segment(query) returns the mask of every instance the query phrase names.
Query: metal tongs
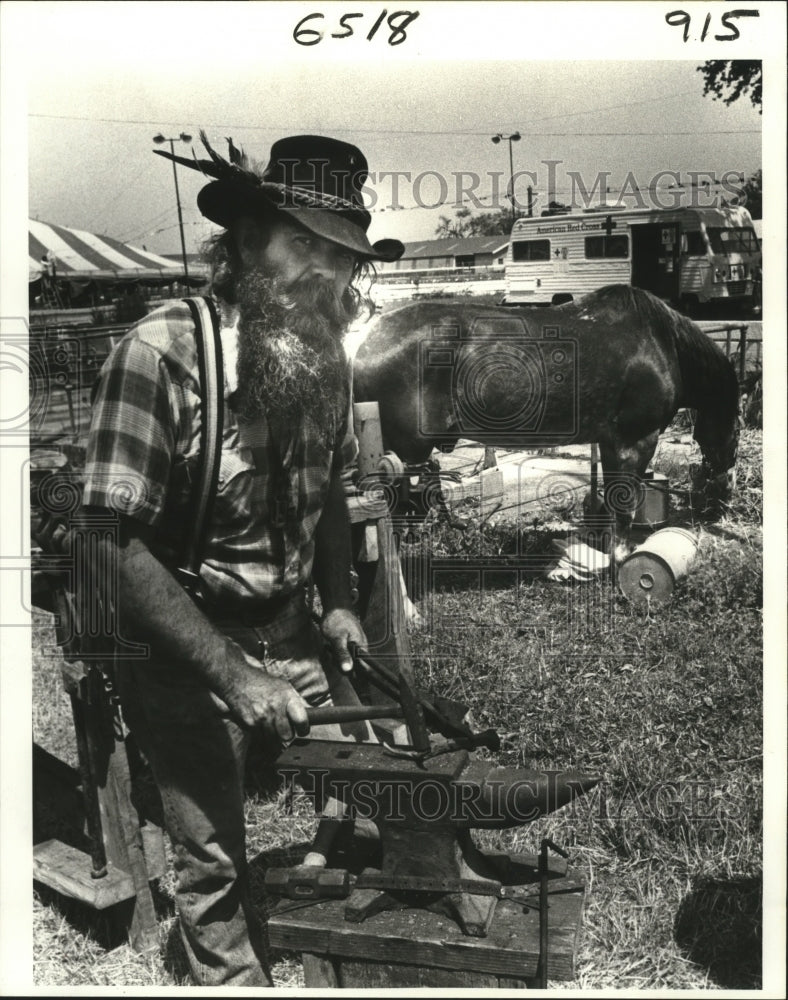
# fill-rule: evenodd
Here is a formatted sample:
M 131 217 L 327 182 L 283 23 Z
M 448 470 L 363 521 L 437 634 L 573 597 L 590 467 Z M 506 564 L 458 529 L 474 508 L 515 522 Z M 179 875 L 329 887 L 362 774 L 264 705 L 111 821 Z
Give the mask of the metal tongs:
M 420 762 L 429 758 L 460 749 L 471 749 L 482 746 L 495 750 L 500 749 L 500 738 L 495 730 L 490 729 L 475 734 L 462 719 L 466 707 L 449 699 L 429 700 L 414 689 L 402 672 L 397 673 L 352 643 L 348 645 L 355 664 L 374 674 L 374 683 L 385 695 L 394 699 L 396 704 L 345 706 L 334 706 L 308 709 L 309 725 L 333 722 L 345 722 L 386 718 L 403 718 L 410 732 L 411 746 L 406 748 L 382 743 L 388 752 Z M 428 723 L 447 740 L 437 746 L 432 745 L 427 727 Z

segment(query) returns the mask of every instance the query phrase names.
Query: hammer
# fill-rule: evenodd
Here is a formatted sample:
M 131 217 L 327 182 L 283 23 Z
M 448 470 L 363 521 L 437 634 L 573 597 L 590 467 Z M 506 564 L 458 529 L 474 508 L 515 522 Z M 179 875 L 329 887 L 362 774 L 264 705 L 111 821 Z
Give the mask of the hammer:
M 404 718 L 404 713 L 402 707 L 396 704 L 385 704 L 383 705 L 336 705 L 313 708 L 307 708 L 307 716 L 310 726 L 335 723 L 337 724 L 386 718 Z
M 310 726 L 349 723 L 384 718 L 400 718 L 404 714 L 401 706 L 394 704 L 382 705 L 339 704 L 335 705 L 307 708 L 307 716 Z M 326 864 L 327 858 L 340 827 L 345 811 L 345 805 L 341 800 L 329 798 L 324 807 L 324 815 L 320 823 L 312 846 L 304 861 L 305 865 L 315 866 L 319 869 Z

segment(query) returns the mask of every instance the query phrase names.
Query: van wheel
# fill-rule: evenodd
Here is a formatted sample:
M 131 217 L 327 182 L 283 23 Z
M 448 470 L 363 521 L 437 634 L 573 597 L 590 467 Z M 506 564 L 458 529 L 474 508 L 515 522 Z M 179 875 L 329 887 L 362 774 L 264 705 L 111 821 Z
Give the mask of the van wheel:
M 557 306 L 568 303 L 573 301 L 573 295 L 566 293 L 560 293 L 562 294 L 557 294 L 552 297 L 551 304 L 553 306 Z

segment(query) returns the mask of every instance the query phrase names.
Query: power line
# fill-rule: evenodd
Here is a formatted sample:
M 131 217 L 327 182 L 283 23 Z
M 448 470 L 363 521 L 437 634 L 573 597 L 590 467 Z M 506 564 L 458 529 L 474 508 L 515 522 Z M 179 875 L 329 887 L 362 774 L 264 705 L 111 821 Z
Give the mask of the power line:
M 155 235 L 166 232 L 179 227 L 177 222 L 170 225 L 148 230 L 132 235 L 125 237 L 118 237 L 122 242 L 137 241 L 146 237 Z M 204 225 L 204 219 L 191 222 L 184 222 L 184 227 L 192 227 Z
M 594 108 L 588 108 L 551 115 L 544 115 L 531 119 L 534 122 L 544 122 L 564 118 L 603 113 L 612 110 L 619 110 L 630 107 L 637 107 L 657 103 L 661 104 L 693 95 L 697 95 L 697 89 L 692 89 L 665 95 L 660 95 L 639 101 L 630 101 Z M 258 131 L 286 127 L 269 125 L 259 126 L 223 126 L 213 124 L 205 127 L 217 128 L 228 127 L 236 128 L 241 127 L 254 131 Z M 92 120 L 136 124 L 135 120 L 113 119 L 91 119 L 86 117 L 78 120 Z M 495 128 L 490 125 L 485 131 L 476 133 L 481 135 Z M 32 117 L 46 117 L 46 115 L 31 114 Z M 174 122 L 167 122 L 168 126 L 179 124 Z M 144 124 L 160 124 L 152 122 Z M 417 131 L 409 134 L 419 134 Z
M 93 212 L 89 218 L 88 228 L 92 228 L 95 224 L 94 220 L 103 217 L 108 207 L 114 202 L 118 200 L 122 191 L 123 198 L 128 198 L 131 192 L 135 190 L 143 181 L 148 179 L 150 171 L 146 172 L 137 170 L 135 177 L 130 185 L 126 186 L 126 174 L 116 178 L 116 183 L 114 191 L 108 198 L 100 211 Z
M 529 137 L 554 137 L 590 138 L 594 137 L 683 136 L 714 135 L 726 136 L 733 135 L 761 135 L 761 128 L 747 129 L 730 129 L 722 130 L 704 129 L 674 130 L 666 129 L 631 131 L 565 131 L 561 132 L 533 130 L 526 126 L 520 126 Z M 352 130 L 335 128 L 334 131 L 351 131 L 355 134 L 444 136 L 443 135 L 488 137 L 489 130 L 467 129 L 454 130 L 450 129 L 378 129 L 353 126 Z M 103 123 L 141 125 L 160 127 L 164 125 L 181 127 L 182 123 L 130 119 L 92 118 L 85 116 L 59 115 L 36 113 L 30 113 L 28 117 Z M 283 126 L 251 126 L 247 124 L 229 123 L 213 123 L 203 127 L 218 130 L 273 131 Z
M 121 240 L 136 239 L 141 236 L 148 235 L 152 230 L 148 228 L 160 222 L 164 222 L 166 218 L 172 216 L 176 211 L 174 206 L 162 210 L 146 220 L 138 221 L 135 226 L 135 231 L 141 224 L 144 228 L 141 232 L 120 237 Z
M 600 108 L 584 109 L 573 112 L 567 112 L 557 115 L 543 116 L 533 119 L 533 121 L 542 122 L 560 118 L 599 113 L 611 110 L 618 110 L 629 107 L 641 106 L 646 104 L 659 103 L 664 103 L 669 100 L 674 100 L 695 94 L 697 94 L 697 90 L 689 90 L 670 95 L 664 95 L 638 101 L 624 102 L 619 104 L 604 106 Z

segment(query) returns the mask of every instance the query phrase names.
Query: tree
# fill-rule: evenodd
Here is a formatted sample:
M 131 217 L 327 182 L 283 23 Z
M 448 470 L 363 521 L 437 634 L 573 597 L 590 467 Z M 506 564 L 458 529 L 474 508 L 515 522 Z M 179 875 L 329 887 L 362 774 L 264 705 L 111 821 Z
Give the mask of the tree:
M 435 231 L 436 238 L 465 238 L 470 235 L 470 227 L 471 211 L 466 207 L 462 207 L 455 212 L 455 219 L 453 220 L 443 215 L 439 216 L 439 223 Z
M 547 209 L 542 210 L 541 215 L 546 216 L 558 215 L 570 213 L 572 210 L 571 206 L 555 201 L 550 201 L 548 205 Z
M 696 68 L 704 77 L 704 95 L 711 94 L 713 100 L 722 99 L 727 106 L 733 103 L 745 94 L 749 96 L 753 105 L 762 113 L 762 63 L 758 61 L 735 60 L 731 61 L 711 60 Z
M 753 219 L 762 219 L 762 170 L 759 169 L 756 173 L 751 176 L 743 185 L 743 193 L 744 197 L 740 199 L 741 204 L 744 204 L 750 213 Z
M 445 216 L 440 216 L 438 225 L 435 231 L 436 238 L 468 238 L 476 236 L 510 235 L 513 223 L 511 210 L 505 207 L 494 212 L 487 212 L 474 216 L 467 207 L 462 207 L 455 212 L 455 216 L 453 220 Z M 517 212 L 517 218 L 525 217 L 525 212 Z

